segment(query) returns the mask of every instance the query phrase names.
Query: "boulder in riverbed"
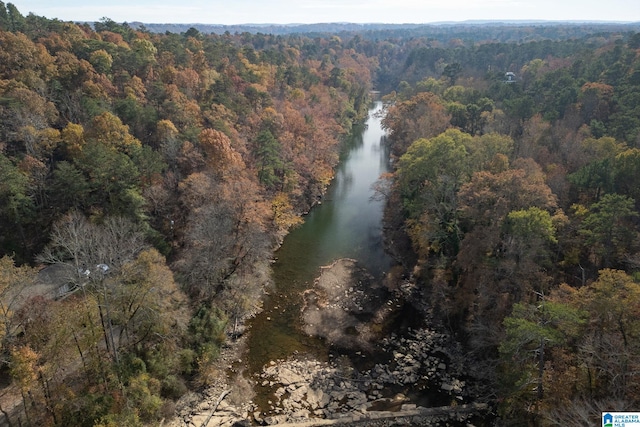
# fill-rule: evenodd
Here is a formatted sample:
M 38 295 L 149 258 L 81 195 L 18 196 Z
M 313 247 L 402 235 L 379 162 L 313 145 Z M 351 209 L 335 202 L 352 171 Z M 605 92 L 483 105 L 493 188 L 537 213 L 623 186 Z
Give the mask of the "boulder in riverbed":
M 354 260 L 345 258 L 337 260 L 330 265 L 323 267 L 320 275 L 316 280 L 313 288 L 305 291 L 302 311 L 303 329 L 307 334 L 324 338 L 332 345 L 353 350 L 359 348 L 368 349 L 375 337 L 373 324 L 380 319 L 379 312 L 388 298 L 388 290 Z

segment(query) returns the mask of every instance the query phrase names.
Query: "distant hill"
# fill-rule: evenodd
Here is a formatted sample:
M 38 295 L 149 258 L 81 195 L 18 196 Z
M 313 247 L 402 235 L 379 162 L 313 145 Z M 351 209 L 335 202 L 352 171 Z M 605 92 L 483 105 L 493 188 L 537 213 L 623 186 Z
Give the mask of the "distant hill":
M 299 33 L 328 33 L 351 32 L 409 29 L 413 29 L 424 26 L 424 24 L 385 24 L 373 23 L 369 24 L 347 23 L 288 24 L 251 24 L 229 25 L 201 24 L 162 24 L 150 23 L 132 22 L 128 24 L 134 28 L 143 27 L 152 32 L 161 33 L 169 32 L 172 33 L 183 33 L 187 31 L 191 28 L 195 28 L 202 33 L 207 33 L 224 34 L 226 31 L 232 34 L 245 32 L 252 33 L 260 33 L 281 35 Z
M 640 31 L 640 23 L 579 21 L 532 21 L 474 21 L 452 22 L 440 22 L 425 24 L 415 24 L 351 23 L 344 22 L 332 23 L 300 24 L 245 24 L 237 25 L 191 24 L 153 23 L 132 22 L 128 24 L 134 28 L 142 27 L 151 32 L 158 33 L 183 33 L 193 28 L 202 33 L 224 34 L 226 32 L 233 34 L 246 32 L 255 34 L 259 33 L 281 35 L 300 33 L 316 33 L 320 34 L 366 32 L 372 33 L 383 32 L 414 31 L 422 36 L 434 36 L 444 32 L 448 34 L 455 30 L 463 34 L 476 32 L 479 27 L 503 28 L 508 27 L 513 30 L 520 28 L 527 28 L 529 32 L 532 27 L 543 28 L 556 27 L 571 28 L 576 32 L 576 36 L 597 31 L 607 32 L 624 30 L 631 31 Z
M 151 23 L 133 22 L 124 24 L 136 29 L 141 28 L 150 32 L 163 34 L 167 33 L 182 34 L 193 28 L 202 34 L 240 34 L 244 33 L 277 35 L 302 34 L 312 37 L 333 34 L 347 36 L 358 34 L 361 38 L 373 41 L 403 38 L 425 38 L 445 43 L 455 40 L 471 43 L 481 42 L 518 43 L 547 40 L 555 40 L 578 39 L 596 34 L 640 32 L 640 23 L 577 21 L 531 21 L 484 21 L 442 22 L 426 24 L 338 23 L 294 24 L 254 24 L 232 25 Z

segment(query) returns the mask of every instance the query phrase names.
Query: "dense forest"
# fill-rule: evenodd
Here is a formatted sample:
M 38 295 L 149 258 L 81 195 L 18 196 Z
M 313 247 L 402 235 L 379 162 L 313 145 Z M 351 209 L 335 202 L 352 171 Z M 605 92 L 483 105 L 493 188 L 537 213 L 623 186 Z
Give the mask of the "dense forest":
M 319 41 L 263 35 L 206 36 L 193 29 L 184 34 L 150 34 L 105 19 L 93 28 L 31 15 L 24 17 L 10 4 L 0 4 L 0 218 L 2 366 L 24 408 L 20 416 L 35 425 L 136 425 L 157 420 L 172 412 L 171 402 L 189 388 L 205 384 L 227 327 L 254 310 L 267 281 L 271 255 L 289 228 L 298 224 L 329 183 L 338 159 L 341 138 L 366 115 L 374 60 L 343 46 L 338 38 Z
M 638 228 L 640 153 L 640 34 L 610 33 L 575 39 L 512 44 L 487 44 L 449 48 L 416 47 L 408 55 L 404 65 L 390 74 L 404 78 L 387 98 L 389 105 L 384 121 L 396 160 L 395 172 L 381 186 L 395 206 L 402 206 L 392 221 L 407 232 L 417 260 L 412 270 L 440 317 L 465 343 L 474 375 L 487 381 L 487 398 L 497 399 L 500 425 L 595 425 L 601 411 L 637 409 L 639 401 L 637 374 L 640 354 Z
M 434 309 L 436 318 L 465 344 L 471 374 L 486 383 L 485 400 L 496 408 L 499 425 L 547 425 L 562 419 L 594 423 L 600 411 L 639 408 L 640 314 L 640 32 L 631 26 L 469 27 L 442 31 L 446 38 L 397 29 L 329 34 L 202 33 L 193 27 L 181 33 L 157 33 L 104 19 L 89 26 L 23 14 L 10 3 L 0 2 L 0 311 L 1 413 L 14 425 L 140 426 L 172 416 L 176 398 L 211 381 L 218 351 L 238 323 L 255 311 L 269 277 L 270 259 L 285 235 L 323 195 L 338 161 L 341 141 L 366 116 L 372 88 L 385 93 L 385 123 L 395 171 L 381 178 L 379 189 L 389 199 L 388 228 L 405 237 L 404 266 Z

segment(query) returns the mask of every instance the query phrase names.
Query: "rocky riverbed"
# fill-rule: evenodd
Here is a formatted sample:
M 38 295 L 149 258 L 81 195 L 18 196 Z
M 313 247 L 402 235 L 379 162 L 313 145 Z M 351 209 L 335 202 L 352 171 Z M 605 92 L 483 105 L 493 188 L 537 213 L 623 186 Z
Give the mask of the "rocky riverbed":
M 376 340 L 381 335 L 382 327 L 388 315 L 397 305 L 397 301 L 386 286 L 373 278 L 366 270 L 358 266 L 356 261 L 351 259 L 340 259 L 329 265 L 321 268 L 321 274 L 315 281 L 313 287 L 303 293 L 303 305 L 301 309 L 302 328 L 306 334 L 321 337 L 332 346 L 352 350 L 362 350 L 373 351 Z
M 453 406 L 463 404 L 469 397 L 465 381 L 460 379 L 463 373 L 463 367 L 452 362 L 445 363 L 442 356 L 447 356 L 444 348 L 445 336 L 426 329 L 411 331 L 405 338 L 392 337 L 381 342 L 382 350 L 389 352 L 392 356 L 386 363 L 376 363 L 370 370 L 358 371 L 348 357 L 342 355 L 329 362 L 322 362 L 295 357 L 284 361 L 273 361 L 264 370 L 260 377 L 262 381 L 260 386 L 272 388 L 274 398 L 270 407 L 263 411 L 254 413 L 256 421 L 268 424 L 287 422 L 299 422 L 314 418 L 336 419 L 346 416 L 367 418 L 374 412 L 399 412 L 417 409 L 420 405 L 412 400 L 418 396 L 422 396 L 421 404 L 428 404 L 424 397 L 430 395 L 439 406 L 446 404 Z
M 259 408 L 249 400 L 244 402 L 234 399 L 234 384 L 228 383 L 209 390 L 205 399 L 183 416 L 183 425 L 196 426 L 273 425 L 307 423 L 316 420 L 341 420 L 346 424 L 357 421 L 408 418 L 406 425 L 436 425 L 444 420 L 464 421 L 487 409 L 483 406 L 469 406 L 465 404 L 471 397 L 463 376 L 464 367 L 447 357 L 446 336 L 427 329 L 413 330 L 405 337 L 392 337 L 382 342 L 383 348 L 391 353 L 392 357 L 386 363 L 376 363 L 370 370 L 358 371 L 347 356 L 338 356 L 333 360 L 326 362 L 300 357 L 270 362 L 259 376 L 255 386 L 269 389 L 273 395 L 267 408 Z M 215 406 L 225 390 L 231 390 L 228 403 L 223 400 Z M 440 410 L 436 414 L 426 409 L 434 406 Z M 424 396 L 433 396 L 433 405 Z
M 184 399 L 179 409 L 179 417 L 171 426 L 197 426 L 287 425 L 291 424 L 312 425 L 340 424 L 385 425 L 443 425 L 448 422 L 471 426 L 473 418 L 486 411 L 485 405 L 475 405 L 474 387 L 467 384 L 465 365 L 458 347 L 448 336 L 424 326 L 385 336 L 385 320 L 402 307 L 402 294 L 410 291 L 406 286 L 393 292 L 375 281 L 352 260 L 339 260 L 324 269 L 312 289 L 306 291 L 301 316 L 304 330 L 308 333 L 323 337 L 335 348 L 329 361 L 321 361 L 304 354 L 293 355 L 285 360 L 272 360 L 258 373 L 248 377 L 242 366 L 242 340 L 225 350 L 221 361 L 228 369 L 204 395 Z M 256 400 L 256 392 L 265 398 Z

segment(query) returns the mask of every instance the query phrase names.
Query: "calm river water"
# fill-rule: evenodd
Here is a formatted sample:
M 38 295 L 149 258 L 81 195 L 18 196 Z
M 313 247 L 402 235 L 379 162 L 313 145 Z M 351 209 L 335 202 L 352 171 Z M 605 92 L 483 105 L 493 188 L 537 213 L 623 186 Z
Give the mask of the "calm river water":
M 383 201 L 371 199 L 374 193 L 372 186 L 381 174 L 389 170 L 388 154 L 383 143 L 384 132 L 381 128 L 380 118 L 375 115 L 383 107 L 379 100 L 369 112 L 369 117 L 361 131 L 356 130 L 346 145 L 334 179 L 321 205 L 314 207 L 301 226 L 289 234 L 276 254 L 277 260 L 273 266 L 273 279 L 276 286 L 264 303 L 264 310 L 250 322 L 249 350 L 248 359 L 250 371 L 259 372 L 269 361 L 286 358 L 295 353 L 310 353 L 321 360 L 326 359 L 328 351 L 322 341 L 304 335 L 299 329 L 300 319 L 301 292 L 311 287 L 322 266 L 329 264 L 336 259 L 346 257 L 356 259 L 375 276 L 380 276 L 390 268 L 392 260 L 384 251 L 382 229 Z

